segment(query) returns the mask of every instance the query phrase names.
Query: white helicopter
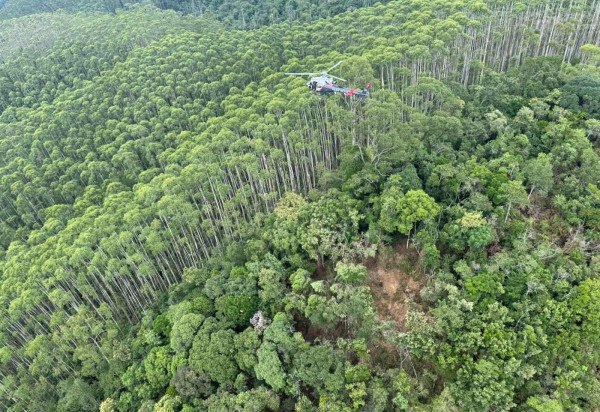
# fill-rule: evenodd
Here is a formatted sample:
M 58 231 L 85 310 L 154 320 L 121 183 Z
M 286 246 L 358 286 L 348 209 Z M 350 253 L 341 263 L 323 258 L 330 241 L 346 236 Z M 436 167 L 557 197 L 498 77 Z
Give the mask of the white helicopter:
M 369 97 L 368 84 L 366 89 L 356 89 L 338 86 L 336 80 L 346 82 L 346 79 L 331 75 L 328 72 L 334 69 L 344 62 L 340 61 L 328 69 L 321 72 L 299 72 L 285 73 L 285 75 L 300 76 L 312 76 L 307 83 L 309 90 L 325 95 L 340 93 L 346 96 Z

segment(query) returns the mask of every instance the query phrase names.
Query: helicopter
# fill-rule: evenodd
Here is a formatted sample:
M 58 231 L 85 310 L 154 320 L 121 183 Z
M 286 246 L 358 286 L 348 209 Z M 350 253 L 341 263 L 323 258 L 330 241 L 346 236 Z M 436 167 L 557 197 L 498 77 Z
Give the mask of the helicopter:
M 369 83 L 365 89 L 356 89 L 338 86 L 336 79 L 345 82 L 348 80 L 335 76 L 331 75 L 328 73 L 343 63 L 343 60 L 337 63 L 326 70 L 321 72 L 291 72 L 285 73 L 285 75 L 296 76 L 311 76 L 310 80 L 307 83 L 309 90 L 324 95 L 330 95 L 336 93 L 340 93 L 346 96 L 354 96 L 363 98 L 369 96 Z

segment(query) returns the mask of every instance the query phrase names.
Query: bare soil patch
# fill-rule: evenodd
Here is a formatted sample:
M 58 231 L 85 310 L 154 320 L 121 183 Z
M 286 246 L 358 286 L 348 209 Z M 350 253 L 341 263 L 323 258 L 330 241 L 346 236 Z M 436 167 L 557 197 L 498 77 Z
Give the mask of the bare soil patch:
M 411 304 L 421 306 L 420 291 L 425 285 L 425 279 L 420 269 L 418 252 L 402 242 L 393 247 L 379 253 L 378 256 L 366 262 L 368 270 L 368 282 L 373 295 L 374 303 L 378 310 L 378 314 L 381 319 L 394 320 L 400 331 L 405 330 L 406 314 Z

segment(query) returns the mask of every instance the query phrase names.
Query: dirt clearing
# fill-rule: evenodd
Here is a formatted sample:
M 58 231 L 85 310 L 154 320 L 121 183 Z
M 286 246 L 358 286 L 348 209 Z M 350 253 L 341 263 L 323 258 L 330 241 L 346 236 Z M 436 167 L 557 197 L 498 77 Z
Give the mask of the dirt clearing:
M 406 314 L 411 303 L 420 305 L 420 290 L 425 286 L 425 280 L 419 268 L 419 256 L 415 249 L 406 247 L 402 242 L 392 247 L 388 248 L 380 252 L 377 257 L 366 262 L 368 269 L 368 283 L 372 291 L 374 302 L 380 318 L 394 320 L 398 326 L 399 330 L 405 330 Z

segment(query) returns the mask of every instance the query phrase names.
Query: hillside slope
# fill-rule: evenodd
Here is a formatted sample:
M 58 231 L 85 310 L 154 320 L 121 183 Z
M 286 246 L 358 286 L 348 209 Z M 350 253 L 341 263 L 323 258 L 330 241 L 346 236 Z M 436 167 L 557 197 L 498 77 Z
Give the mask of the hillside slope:
M 184 13 L 199 16 L 208 14 L 233 27 L 246 29 L 250 29 L 285 21 L 300 21 L 305 22 L 328 17 L 361 7 L 370 6 L 372 2 L 361 0 L 333 0 L 328 2 L 326 6 L 317 0 L 292 1 L 288 0 L 275 2 L 264 1 L 197 0 L 147 0 L 146 2 L 164 10 L 173 10 Z M 0 5 L 0 20 L 42 13 L 52 13 L 60 10 L 72 13 L 83 12 L 88 13 L 92 12 L 113 13 L 120 9 L 127 8 L 133 5 L 145 2 L 143 0 L 27 0 L 5 0 Z
M 53 28 L 44 42 L 32 40 L 20 51 L 9 40 L 0 45 L 8 54 L 0 69 L 0 291 L 0 368 L 2 409 L 79 411 L 102 410 L 366 410 L 545 410 L 550 407 L 577 410 L 599 407 L 597 319 L 600 160 L 598 156 L 600 2 L 541 3 L 527 6 L 505 2 L 400 1 L 364 8 L 307 24 L 282 24 L 235 32 L 210 19 L 139 6 L 112 14 L 79 14 L 69 21 L 62 12 L 9 20 L 1 29 L 10 37 L 24 25 L 32 37 L 46 24 Z M 411 260 L 401 273 L 418 272 L 421 293 L 403 292 L 405 321 L 376 316 L 377 284 L 365 266 L 378 250 L 380 262 L 387 244 L 403 243 Z M 338 73 L 353 85 L 374 84 L 369 100 L 309 94 L 303 79 L 283 76 L 283 72 L 323 68 L 344 58 Z

